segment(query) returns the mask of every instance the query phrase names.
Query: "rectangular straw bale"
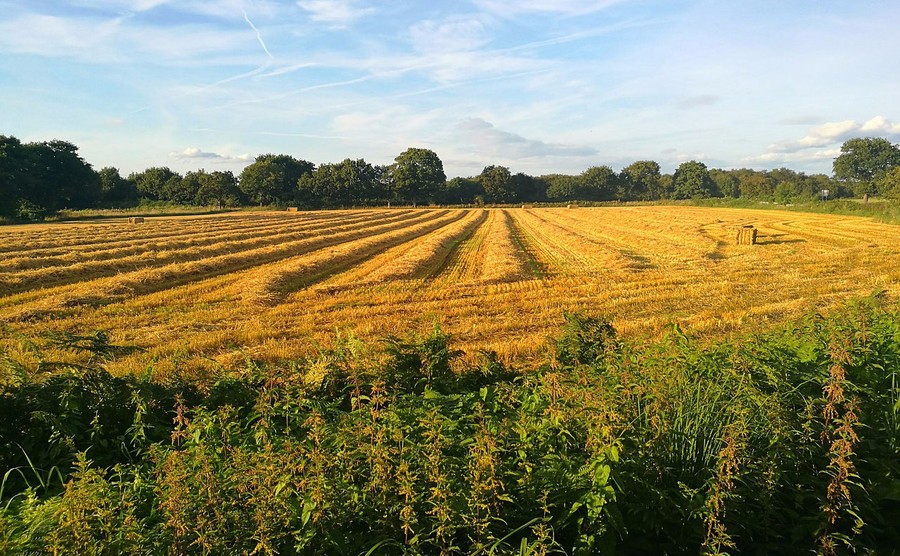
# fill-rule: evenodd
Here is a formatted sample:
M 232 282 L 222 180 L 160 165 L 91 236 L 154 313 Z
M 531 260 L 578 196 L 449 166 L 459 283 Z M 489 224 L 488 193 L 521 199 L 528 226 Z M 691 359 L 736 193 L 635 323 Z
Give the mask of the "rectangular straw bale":
M 145 217 L 129 217 L 128 221 L 132 224 L 143 223 L 145 219 L 143 218 Z
M 298 212 L 298 207 L 287 207 L 287 212 Z
M 756 244 L 758 232 L 753 226 L 744 226 L 737 229 L 736 243 L 739 245 L 752 245 Z

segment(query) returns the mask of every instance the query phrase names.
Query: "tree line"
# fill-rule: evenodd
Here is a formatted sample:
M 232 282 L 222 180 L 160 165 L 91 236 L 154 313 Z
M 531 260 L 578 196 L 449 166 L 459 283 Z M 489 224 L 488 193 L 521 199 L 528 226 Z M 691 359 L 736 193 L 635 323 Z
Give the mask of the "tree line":
M 374 165 L 361 159 L 319 165 L 284 154 L 262 154 L 237 175 L 230 171 L 191 171 L 181 174 L 166 167 L 153 167 L 123 177 L 117 168 L 107 166 L 97 171 L 79 155 L 77 145 L 61 140 L 25 143 L 12 136 L 0 136 L 0 218 L 34 220 L 63 209 L 128 208 L 149 201 L 185 205 L 231 207 L 250 205 L 294 205 L 306 208 L 328 208 L 352 206 L 438 204 L 455 205 L 551 202 L 655 201 L 720 197 L 743 198 L 781 203 L 800 202 L 820 198 L 825 189 L 831 198 L 870 195 L 900 198 L 900 147 L 883 138 L 857 138 L 846 141 L 833 165 L 833 177 L 822 174 L 809 175 L 784 168 L 763 171 L 748 169 L 709 169 L 702 161 L 685 161 L 671 174 L 662 173 L 657 161 L 638 160 L 616 172 L 608 165 L 593 166 L 576 175 L 556 174 L 532 176 L 497 165 L 486 166 L 477 176 L 446 178 L 441 159 L 431 149 L 411 148 L 398 155 L 391 165 Z

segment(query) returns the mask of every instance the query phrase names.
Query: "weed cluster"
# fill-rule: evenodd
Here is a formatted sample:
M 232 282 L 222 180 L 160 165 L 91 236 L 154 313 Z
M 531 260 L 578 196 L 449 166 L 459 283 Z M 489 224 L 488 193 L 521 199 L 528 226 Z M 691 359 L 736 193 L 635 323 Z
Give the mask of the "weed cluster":
M 479 364 L 460 369 L 460 354 L 438 326 L 427 337 L 389 340 L 382 351 L 347 337 L 319 355 L 276 368 L 252 362 L 207 384 L 150 381 L 109 375 L 102 367 L 121 351 L 100 336 L 46 339 L 99 353 L 91 365 L 63 368 L 18 361 L 6 353 L 0 390 L 1 552 L 116 554 L 386 554 L 803 553 L 888 552 L 900 544 L 897 492 L 900 469 L 900 314 L 871 298 L 830 316 L 811 315 L 775 331 L 709 347 L 674 329 L 657 343 L 639 344 L 620 338 L 606 321 L 571 314 L 546 363 L 532 369 L 510 369 L 485 352 Z

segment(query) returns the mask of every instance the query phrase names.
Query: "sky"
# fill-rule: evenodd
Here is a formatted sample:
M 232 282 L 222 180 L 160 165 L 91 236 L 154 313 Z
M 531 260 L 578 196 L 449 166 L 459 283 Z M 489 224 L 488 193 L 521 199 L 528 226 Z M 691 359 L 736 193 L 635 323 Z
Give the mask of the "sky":
M 387 164 L 409 147 L 430 148 L 442 159 L 448 177 L 477 175 L 485 165 L 499 164 L 527 174 L 578 173 L 591 166 L 608 165 L 617 170 L 637 160 L 656 160 L 667 173 L 686 160 L 699 160 L 711 168 L 789 168 L 810 173 L 831 173 L 832 161 L 847 138 L 873 136 L 900 142 L 900 3 L 896 0 L 837 1 L 827 0 L 428 0 L 0 0 L 0 133 L 27 141 L 67 140 L 78 146 L 80 155 L 95 167 L 116 166 L 124 174 L 163 165 L 176 170 L 240 170 L 261 153 L 287 154 L 319 164 L 362 158 L 373 164 Z

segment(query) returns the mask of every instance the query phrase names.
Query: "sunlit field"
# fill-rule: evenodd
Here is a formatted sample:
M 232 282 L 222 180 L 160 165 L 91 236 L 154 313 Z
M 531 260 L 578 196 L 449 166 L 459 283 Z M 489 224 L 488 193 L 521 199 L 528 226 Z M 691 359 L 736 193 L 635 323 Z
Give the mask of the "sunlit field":
M 454 345 L 469 354 L 492 349 L 506 362 L 522 362 L 536 356 L 562 323 L 565 310 L 608 317 L 622 336 L 657 335 L 673 323 L 705 336 L 768 326 L 810 310 L 826 310 L 852 298 L 883 289 L 894 298 L 900 291 L 900 228 L 862 218 L 755 210 L 644 206 L 599 208 L 411 209 L 238 213 L 208 216 L 150 218 L 133 225 L 126 219 L 5 227 L 0 232 L 0 317 L 12 331 L 110 332 L 110 342 L 145 348 L 108 364 L 113 373 L 145 373 L 149 367 L 156 378 L 177 372 L 200 376 L 248 358 L 276 360 L 308 355 L 348 332 L 365 339 L 429 332 L 436 321 L 454 338 Z M 736 227 L 751 223 L 759 230 L 757 245 L 736 245 Z

